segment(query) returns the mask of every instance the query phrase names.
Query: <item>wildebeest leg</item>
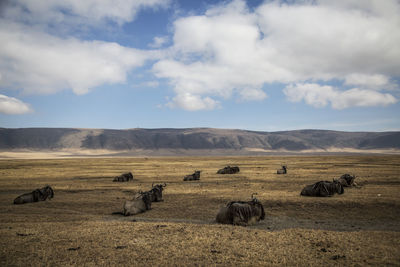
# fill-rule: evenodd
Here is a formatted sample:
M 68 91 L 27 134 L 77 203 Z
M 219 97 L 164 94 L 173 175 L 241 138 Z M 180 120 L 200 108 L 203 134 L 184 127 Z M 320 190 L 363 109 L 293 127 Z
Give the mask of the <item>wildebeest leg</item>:
M 238 217 L 235 216 L 233 219 L 233 225 L 246 226 L 248 225 L 247 222 L 245 222 L 242 218 Z

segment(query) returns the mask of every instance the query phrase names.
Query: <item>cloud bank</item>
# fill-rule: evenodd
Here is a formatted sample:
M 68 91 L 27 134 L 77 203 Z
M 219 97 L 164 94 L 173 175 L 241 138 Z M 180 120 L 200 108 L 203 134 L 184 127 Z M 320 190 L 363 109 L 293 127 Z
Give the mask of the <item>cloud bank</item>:
M 77 94 L 84 94 L 97 87 L 106 84 L 122 83 L 126 81 L 129 72 L 145 63 L 148 59 L 152 59 L 155 54 L 151 51 L 145 51 L 122 46 L 117 43 L 97 40 L 84 40 L 74 37 L 68 33 L 88 27 L 101 27 L 111 22 L 119 25 L 134 20 L 137 12 L 145 8 L 157 8 L 166 6 L 169 1 L 157 0 L 121 0 L 113 1 L 109 0 L 99 1 L 95 0 L 81 1 L 72 0 L 60 1 L 49 0 L 41 1 L 18 1 L 4 1 L 0 7 L 0 49 L 0 88 L 23 90 L 26 93 L 53 93 L 66 89 L 70 89 Z
M 75 94 L 84 94 L 94 87 L 109 83 L 120 83 L 126 80 L 127 72 L 134 68 L 142 65 L 147 59 L 151 57 L 151 53 L 121 46 L 116 43 L 97 41 L 84 41 L 74 38 L 61 39 L 42 32 L 38 32 L 22 25 L 9 23 L 0 27 L 0 39 L 4 41 L 0 43 L 0 71 L 2 78 L 0 82 L 1 87 L 13 88 L 17 89 L 21 88 L 28 93 L 53 93 L 65 89 L 72 89 Z
M 7 12 L 2 16 L 14 21 L 18 21 L 33 24 L 66 24 L 70 27 L 86 25 L 94 26 L 105 22 L 103 21 L 111 21 L 121 25 L 124 23 L 129 22 L 135 19 L 136 15 L 140 10 L 148 8 L 165 8 L 170 4 L 170 0 L 87 0 L 83 1 L 77 0 L 64 0 L 62 1 L 52 0 L 30 1 L 20 0 L 6 1 Z
M 298 84 L 287 86 L 284 90 L 285 94 L 291 102 L 298 102 L 303 101 L 308 104 L 317 108 L 324 107 L 330 103 L 333 109 L 343 109 L 353 107 L 382 106 L 386 106 L 398 102 L 393 96 L 387 93 L 383 94 L 372 90 L 366 90 L 355 88 L 343 91 L 337 89 L 331 86 L 322 86 L 318 84 Z
M 218 98 L 228 98 L 237 93 L 242 100 L 261 100 L 267 97 L 262 88 L 265 84 L 276 83 L 289 84 L 289 99 L 293 99 L 293 91 L 299 90 L 298 95 L 304 93 L 294 84 L 310 81 L 324 83 L 333 80 L 343 81 L 342 89 L 337 88 L 329 98 L 334 108 L 345 108 L 351 106 L 374 106 L 394 103 L 394 96 L 377 91 L 396 88 L 390 78 L 400 76 L 400 11 L 400 3 L 396 1 L 321 1 L 303 1 L 290 5 L 275 1 L 266 2 L 253 11 L 249 10 L 244 1 L 237 0 L 230 3 L 217 6 L 210 9 L 203 15 L 183 17 L 175 21 L 172 51 L 172 56 L 159 61 L 154 65 L 153 69 L 157 77 L 168 79 L 177 95 L 170 104 L 187 109 L 184 99 L 199 99 L 198 108 L 207 107 L 201 99 L 207 97 L 208 101 Z M 361 89 L 349 89 L 348 86 L 356 86 Z M 351 103 L 342 100 L 352 98 Z M 311 105 L 315 106 L 315 102 L 310 101 Z
M 147 8 L 167 8 L 169 1 L 159 0 L 107 0 L 25 1 L 4 1 L 0 8 L 0 88 L 22 90 L 26 93 L 53 93 L 70 88 L 75 94 L 84 94 L 99 86 L 125 82 L 130 73 L 150 60 L 155 61 L 151 68 L 156 78 L 168 81 L 174 92 L 166 106 L 192 111 L 220 108 L 226 99 L 235 98 L 239 101 L 261 101 L 267 98 L 266 85 L 275 83 L 283 84 L 284 92 L 290 102 L 304 102 L 315 107 L 330 106 L 335 109 L 354 107 L 385 106 L 396 103 L 399 88 L 396 81 L 400 76 L 400 3 L 396 0 L 381 0 L 294 1 L 289 4 L 279 1 L 267 1 L 251 10 L 243 0 L 225 1 L 208 9 L 204 14 L 182 16 L 174 21 L 171 36 L 155 36 L 149 50 L 140 50 L 115 43 L 98 40 L 82 40 L 72 34 L 77 29 L 110 25 L 115 28 L 134 20 L 138 12 Z M 340 84 L 334 87 L 328 86 L 333 81 Z M 164 48 L 172 40 L 170 47 Z

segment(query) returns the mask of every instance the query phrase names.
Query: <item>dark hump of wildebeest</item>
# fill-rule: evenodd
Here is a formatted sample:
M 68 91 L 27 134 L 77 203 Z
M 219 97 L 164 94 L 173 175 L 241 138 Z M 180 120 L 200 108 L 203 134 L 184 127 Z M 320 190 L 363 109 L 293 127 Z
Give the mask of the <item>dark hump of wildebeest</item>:
M 165 186 L 166 188 L 166 183 L 162 184 L 155 184 L 157 185 L 152 184 L 152 189 L 149 191 L 151 195 L 151 201 L 154 202 L 158 202 L 163 201 L 163 198 L 162 193 Z
M 124 173 L 120 175 L 115 177 L 113 181 L 116 182 L 126 182 L 132 180 L 133 180 L 133 176 L 131 172 L 127 172 L 129 173 Z
M 50 199 L 54 197 L 54 193 L 53 189 L 49 186 L 48 185 L 40 189 L 37 189 L 29 193 L 26 193 L 21 195 L 14 199 L 14 204 L 20 204 L 31 203 L 41 201 L 45 201 L 46 199 Z
M 186 181 L 196 180 L 200 180 L 200 172 L 202 171 L 194 171 L 196 172 L 190 175 L 186 175 L 183 180 Z
M 287 172 L 287 166 L 286 165 L 282 165 L 281 169 L 279 169 L 277 170 L 277 174 L 286 174 Z
M 329 197 L 334 195 L 336 193 L 341 194 L 345 193 L 343 187 L 339 182 L 335 181 L 331 182 L 327 181 L 320 181 L 316 183 L 311 185 L 306 185 L 301 192 L 301 195 L 306 196 L 325 197 Z
M 218 170 L 217 173 L 218 174 L 232 174 L 240 172 L 240 170 L 238 166 L 234 166 L 232 167 L 228 165 L 229 166 L 227 166 L 223 168 Z
M 261 220 L 265 220 L 265 212 L 263 206 L 255 197 L 250 201 L 233 201 L 229 202 L 226 206 L 221 208 L 216 217 L 216 221 L 219 223 L 228 224 L 240 225 L 245 226 L 253 224 Z

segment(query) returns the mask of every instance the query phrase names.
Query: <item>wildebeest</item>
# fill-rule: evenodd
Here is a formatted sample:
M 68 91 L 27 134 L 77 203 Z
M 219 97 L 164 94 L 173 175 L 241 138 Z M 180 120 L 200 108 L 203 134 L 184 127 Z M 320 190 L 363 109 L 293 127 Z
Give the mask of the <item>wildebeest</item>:
M 26 193 L 19 196 L 14 200 L 14 204 L 22 204 L 36 202 L 41 201 L 45 201 L 47 198 L 50 199 L 54 197 L 54 192 L 52 188 L 48 185 L 40 189 L 37 189 L 29 193 Z
M 235 166 L 232 167 L 228 165 L 229 166 L 224 167 L 224 168 L 217 171 L 217 174 L 232 174 L 240 172 L 240 171 L 239 167 Z
M 166 183 L 162 184 L 155 184 L 157 185 L 152 184 L 152 189 L 149 191 L 151 196 L 151 201 L 154 202 L 158 202 L 163 201 L 162 192 L 164 187 L 166 187 Z
M 128 200 L 124 202 L 123 209 L 123 215 L 128 216 L 133 215 L 144 212 L 151 209 L 151 195 L 149 191 L 148 192 L 144 192 L 138 191 L 140 192 L 136 194 L 132 200 Z
M 282 165 L 281 169 L 279 169 L 277 170 L 277 174 L 286 174 L 287 172 L 287 166 L 286 165 Z
M 126 182 L 132 180 L 133 180 L 133 176 L 131 172 L 127 172 L 129 173 L 124 173 L 120 175 L 115 177 L 113 181 L 114 182 Z
M 197 171 L 196 169 L 195 173 L 194 173 L 190 175 L 186 175 L 183 180 L 186 181 L 196 180 L 200 180 L 200 172 L 202 171 Z
M 233 201 L 229 202 L 226 206 L 221 208 L 218 213 L 216 217 L 216 222 L 224 224 L 229 224 L 245 226 L 254 224 L 259 221 L 265 219 L 265 214 L 263 206 L 252 194 L 252 201 Z
M 351 175 L 346 173 L 347 174 L 343 174 L 337 181 L 344 187 L 346 187 L 357 186 L 357 185 L 354 181 L 356 177 L 355 175 Z
M 316 183 L 311 185 L 307 185 L 307 186 L 303 188 L 300 195 L 306 196 L 327 197 L 333 196 L 336 193 L 341 194 L 345 193 L 344 192 L 343 186 L 339 182 L 334 180 L 333 182 L 325 181 L 320 181 Z

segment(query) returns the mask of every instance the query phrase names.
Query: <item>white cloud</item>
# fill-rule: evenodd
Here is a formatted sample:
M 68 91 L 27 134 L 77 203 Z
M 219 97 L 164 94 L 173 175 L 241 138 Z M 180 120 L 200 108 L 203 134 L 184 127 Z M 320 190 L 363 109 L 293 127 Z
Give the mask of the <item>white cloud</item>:
M 184 105 L 184 99 L 190 100 L 184 95 L 202 95 L 215 102 L 211 97 L 230 98 L 235 91 L 239 94 L 242 100 L 264 99 L 267 95 L 260 89 L 263 82 L 260 78 L 260 69 L 256 66 L 252 67 L 251 62 L 255 60 L 257 47 L 253 43 L 260 35 L 254 24 L 254 16 L 247 14 L 244 2 L 236 1 L 227 6 L 227 11 L 221 6 L 208 11 L 205 16 L 196 16 L 178 19 L 175 23 L 174 45 L 171 49 L 177 57 L 176 59 L 165 59 L 158 62 L 154 65 L 153 70 L 159 78 L 168 78 L 173 86 L 178 98 L 176 104 L 185 109 L 192 105 Z M 210 109 L 210 104 L 204 106 Z
M 331 100 L 333 108 L 338 109 L 343 109 L 356 106 L 359 107 L 384 106 L 397 103 L 397 99 L 390 94 L 386 93 L 380 93 L 375 91 L 369 90 L 363 90 L 356 88 L 348 90 L 339 93 L 338 97 Z
M 309 105 L 316 107 L 324 107 L 328 104 L 329 100 L 334 98 L 337 96 L 337 92 L 330 86 L 321 86 L 318 84 L 298 84 L 294 85 L 289 85 L 283 90 L 289 101 L 294 102 L 299 102 L 303 100 Z
M 9 97 L 5 95 L 0 94 L 0 113 L 11 114 L 22 114 L 27 113 L 32 111 L 28 104 L 25 103 L 20 100 L 13 97 Z
M 202 97 L 198 95 L 194 95 L 189 93 L 182 93 L 184 94 L 179 94 L 175 97 L 173 98 L 171 102 L 167 103 L 167 107 L 174 108 L 178 107 L 190 111 L 207 110 L 211 110 L 216 108 L 219 107 L 219 102 L 212 99 L 208 97 Z
M 146 87 L 150 87 L 155 88 L 159 86 L 159 82 L 157 81 L 147 81 L 149 82 L 145 82 L 143 85 Z
M 105 20 L 113 21 L 121 25 L 134 19 L 138 11 L 145 8 L 151 8 L 168 7 L 170 0 L 83 0 L 65 0 L 61 1 L 55 0 L 27 1 L 21 0 L 17 0 L 6 6 L 7 10 L 5 17 L 14 20 L 22 21 L 31 24 L 60 24 L 77 25 L 81 24 L 88 25 L 95 25 L 100 23 Z
M 159 48 L 163 46 L 164 44 L 168 42 L 168 37 L 164 36 L 157 36 L 153 38 L 153 41 L 150 45 L 149 43 L 149 47 L 154 48 Z
M 364 90 L 356 88 L 343 91 L 341 91 L 331 86 L 322 86 L 318 84 L 305 84 L 299 83 L 294 85 L 292 84 L 285 87 L 284 92 L 290 102 L 300 102 L 304 100 L 307 104 L 318 108 L 327 106 L 330 103 L 333 109 L 343 109 L 353 107 L 385 106 L 396 103 L 397 99 L 391 95 L 386 93 L 382 93 L 372 90 Z
M 256 88 L 252 88 L 248 89 L 244 88 L 246 89 L 240 91 L 239 93 L 241 97 L 241 100 L 248 101 L 259 101 L 265 99 L 267 96 L 265 92 L 261 90 Z
M 28 27 L 2 21 L 0 28 L 0 70 L 1 76 L 0 87 L 22 89 L 29 93 L 51 93 L 70 88 L 77 94 L 84 94 L 94 87 L 109 83 L 120 83 L 126 80 L 127 72 L 134 68 L 142 65 L 148 58 L 153 56 L 151 52 L 146 52 L 121 46 L 116 43 L 97 41 L 83 41 L 73 38 L 61 39 L 42 32 L 35 31 Z
M 299 1 L 292 5 L 285 4 L 278 1 L 267 1 L 253 12 L 248 9 L 244 1 L 238 0 L 226 4 L 225 2 L 209 10 L 203 15 L 183 17 L 175 21 L 173 43 L 171 56 L 160 61 L 154 65 L 153 70 L 158 77 L 169 79 L 178 97 L 184 99 L 183 95 L 187 93 L 204 97 L 216 97 L 229 98 L 237 91 L 240 97 L 266 94 L 260 89 L 266 84 L 277 82 L 286 84 L 309 81 L 320 81 L 341 80 L 346 85 L 357 85 L 363 93 L 374 94 L 368 89 L 389 89 L 391 78 L 400 76 L 400 19 L 400 3 L 394 0 L 382 1 L 375 0 L 367 1 Z M 316 92 L 311 101 L 315 105 L 323 105 L 325 100 Z M 392 103 L 388 97 L 386 103 Z M 181 100 L 181 107 L 186 108 Z
M 389 78 L 387 76 L 379 74 L 370 75 L 354 73 L 347 76 L 346 76 L 344 85 L 355 85 L 365 87 L 367 88 L 380 90 L 381 89 L 388 89 L 395 88 L 396 86 L 390 82 Z

